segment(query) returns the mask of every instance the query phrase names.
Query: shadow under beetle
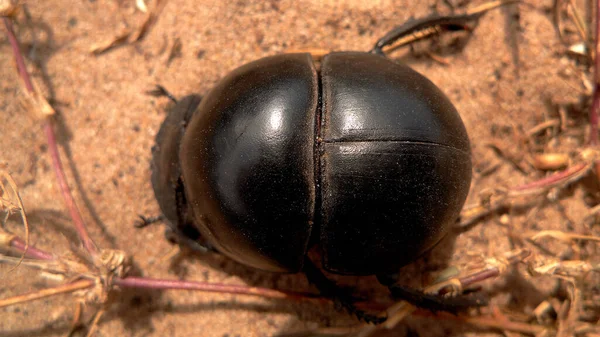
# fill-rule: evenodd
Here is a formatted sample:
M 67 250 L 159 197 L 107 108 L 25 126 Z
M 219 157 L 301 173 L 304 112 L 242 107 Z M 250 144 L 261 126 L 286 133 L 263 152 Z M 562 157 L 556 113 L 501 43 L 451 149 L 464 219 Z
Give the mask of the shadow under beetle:
M 463 123 L 453 104 L 432 82 L 409 67 L 390 61 L 381 50 L 400 38 L 434 25 L 452 28 L 453 20 L 430 17 L 412 21 L 393 30 L 378 42 L 371 52 L 334 52 L 324 56 L 318 69 L 310 54 L 286 54 L 264 58 L 247 64 L 233 71 L 219 82 L 204 98 L 193 94 L 180 100 L 161 126 L 153 149 L 152 168 L 152 186 L 166 222 L 182 242 L 215 250 L 245 265 L 271 272 L 304 272 L 324 295 L 331 296 L 350 311 L 369 321 L 380 322 L 379 318 L 354 309 L 351 297 L 340 290 L 306 256 L 308 249 L 317 244 L 322 252 L 322 267 L 332 273 L 351 275 L 375 275 L 391 289 L 393 295 L 433 310 L 455 310 L 452 302 L 395 285 L 391 275 L 429 250 L 445 236 L 457 218 L 468 194 L 471 178 L 470 143 Z

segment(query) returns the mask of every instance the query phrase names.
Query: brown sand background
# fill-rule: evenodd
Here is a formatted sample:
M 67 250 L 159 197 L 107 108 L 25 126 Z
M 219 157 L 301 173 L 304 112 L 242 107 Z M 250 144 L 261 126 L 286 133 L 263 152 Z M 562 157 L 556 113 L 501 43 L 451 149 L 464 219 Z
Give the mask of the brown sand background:
M 172 247 L 164 238 L 162 225 L 139 230 L 131 226 L 139 214 L 153 215 L 158 212 L 149 181 L 150 148 L 164 115 L 167 100 L 143 94 L 158 82 L 179 97 L 194 92 L 205 93 L 217 80 L 236 67 L 253 60 L 290 49 L 317 48 L 336 50 L 367 50 L 388 30 L 414 16 L 419 18 L 432 12 L 434 1 L 381 0 L 267 1 L 169 0 L 151 30 L 141 43 L 120 47 L 99 56 L 89 54 L 90 46 L 116 36 L 122 29 L 136 29 L 145 17 L 135 9 L 134 1 L 28 1 L 33 30 L 21 24 L 16 28 L 33 76 L 59 113 L 56 128 L 69 181 L 94 240 L 101 247 L 120 248 L 132 256 L 142 275 L 241 284 L 248 283 L 283 289 L 312 290 L 301 275 L 275 275 L 251 271 L 219 257 L 167 259 Z M 543 176 L 538 170 L 525 175 L 497 156 L 486 144 L 493 142 L 516 142 L 518 133 L 546 120 L 550 112 L 545 102 L 576 105 L 585 91 L 575 61 L 567 57 L 551 23 L 551 1 L 530 1 L 520 7 L 520 19 L 512 9 L 497 9 L 485 15 L 462 51 L 445 47 L 443 55 L 450 63 L 444 66 L 428 57 L 413 57 L 404 49 L 391 55 L 429 77 L 449 96 L 461 113 L 471 138 L 476 171 L 499 161 L 501 166 L 491 175 L 474 180 L 468 203 L 477 202 L 478 193 L 486 188 L 521 184 Z M 139 291 L 128 290 L 120 293 L 100 323 L 97 336 L 266 336 L 324 326 L 345 326 L 355 323 L 352 317 L 335 311 L 332 305 L 280 303 L 254 298 L 206 293 Z M 41 124 L 22 104 L 23 86 L 18 77 L 5 33 L 0 34 L 0 162 L 6 162 L 18 183 L 32 227 L 31 243 L 57 253 L 65 252 L 76 237 L 57 186 Z M 555 229 L 597 234 L 582 224 L 586 211 L 581 188 L 572 189 L 558 201 L 573 223 L 569 223 L 554 207 L 547 207 L 525 223 L 527 213 L 515 216 L 509 226 L 499 224 L 493 217 L 458 238 L 449 264 L 460 264 L 469 259 L 469 252 L 489 256 L 511 249 L 507 233 L 514 231 Z M 71 297 L 63 296 L 0 309 L 0 336 L 67 336 L 75 307 Z M 486 289 L 498 295 L 494 302 L 518 312 L 530 313 L 557 283 L 547 280 L 530 287 L 517 272 L 485 283 Z M 412 318 L 396 330 L 382 335 L 443 336 L 448 334 L 491 335 L 463 325 L 423 318 Z M 55 284 L 22 267 L 11 271 L 4 264 L 0 268 L 0 294 L 2 298 Z M 406 283 L 421 286 L 429 272 L 444 268 L 433 256 L 403 270 Z M 575 150 L 582 144 L 586 114 L 574 115 L 570 135 L 555 144 L 561 149 Z M 181 41 L 181 56 L 169 61 L 169 53 L 177 38 Z M 348 278 L 346 284 L 372 284 L 374 279 Z M 553 247 L 555 255 L 572 254 L 566 244 Z M 7 223 L 10 230 L 22 233 L 17 216 Z M 515 154 L 526 153 L 526 149 L 517 143 L 509 147 Z M 437 9 L 447 10 L 440 0 Z

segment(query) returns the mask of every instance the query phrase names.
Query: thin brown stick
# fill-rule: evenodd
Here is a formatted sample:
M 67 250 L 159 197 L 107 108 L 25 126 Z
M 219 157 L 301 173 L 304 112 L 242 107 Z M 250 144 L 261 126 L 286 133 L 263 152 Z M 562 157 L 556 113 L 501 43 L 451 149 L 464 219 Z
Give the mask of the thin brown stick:
M 71 293 L 76 291 L 90 288 L 94 286 L 94 282 L 90 280 L 80 280 L 75 282 L 61 285 L 56 287 L 44 289 L 39 291 L 33 292 L 12 297 L 4 299 L 0 299 L 0 308 L 8 306 L 44 298 L 67 293 Z
M 193 290 L 211 292 L 219 292 L 233 294 L 237 294 L 258 296 L 275 299 L 309 300 L 319 300 L 326 301 L 327 299 L 314 294 L 307 293 L 279 291 L 272 289 L 234 285 L 214 284 L 199 282 L 133 277 L 126 277 L 124 278 L 113 278 L 113 284 L 117 286 L 133 288 L 158 289 L 169 290 L 167 289 Z M 53 254 L 47 252 L 30 246 L 28 257 L 41 260 L 51 260 L 55 258 Z M 23 251 L 23 240 L 15 236 L 11 242 L 12 246 L 19 251 Z
M 512 265 L 522 261 L 529 256 L 530 256 L 531 252 L 525 249 L 520 249 L 507 253 L 502 259 L 493 259 L 497 261 L 494 265 L 490 265 L 483 269 L 461 277 L 457 279 L 461 286 L 461 288 L 465 288 L 488 279 L 498 276 L 502 273 L 501 269 L 505 269 L 508 265 Z M 440 288 L 433 285 L 426 290 L 439 288 L 438 294 L 444 294 L 444 288 Z
M 568 9 L 572 10 L 571 11 L 571 14 L 574 20 L 573 21 L 581 39 L 583 40 L 587 47 L 589 42 L 586 24 L 584 22 L 577 10 L 577 7 L 573 0 L 569 0 L 568 3 Z
M 317 300 L 326 301 L 327 299 L 314 294 L 294 292 L 288 292 L 265 288 L 210 283 L 187 281 L 178 280 L 156 279 L 136 277 L 126 277 L 124 278 L 117 278 L 113 279 L 113 284 L 117 286 L 151 289 L 194 290 L 200 291 L 257 296 L 273 299 L 309 300 Z
M 83 317 L 83 312 L 84 308 L 83 306 L 83 302 L 79 301 L 75 301 L 75 308 L 72 320 L 71 328 L 69 334 L 68 332 L 67 337 L 73 337 L 77 331 L 81 329 L 83 325 L 82 321 Z
M 555 128 L 561 126 L 561 122 L 559 118 L 554 118 L 539 124 L 528 130 L 526 133 L 528 137 L 532 137 L 541 132 L 549 128 Z
M 74 200 L 67 183 L 65 174 L 62 165 L 54 132 L 52 125 L 52 120 L 47 117 L 44 124 L 44 128 L 52 159 L 53 165 L 59 184 L 62 194 L 80 239 L 85 249 L 92 253 L 97 252 L 97 248 L 91 239 L 88 233 L 83 220 Z M 9 18 L 3 17 L 4 23 L 17 65 L 18 71 L 25 84 L 26 89 L 30 94 L 35 95 L 35 89 L 26 68 L 25 62 L 22 55 L 17 38 L 12 27 L 12 23 Z
M 589 164 L 583 163 L 572 166 L 564 171 L 558 172 L 536 181 L 515 187 L 510 190 L 515 191 L 521 192 L 529 190 L 534 190 L 540 188 L 547 188 L 553 185 L 561 183 L 570 178 L 583 171 L 584 169 L 589 168 Z
M 98 328 L 98 324 L 105 312 L 105 309 L 101 308 L 95 313 L 95 314 L 92 321 L 89 325 L 89 329 L 87 335 L 86 333 L 86 337 L 92 337 L 95 333 Z
M 461 223 L 457 225 L 456 230 L 460 232 L 468 230 L 484 217 L 488 215 L 503 209 L 510 208 L 513 202 L 517 197 L 522 196 L 542 193 L 554 187 L 563 186 L 569 182 L 573 182 L 585 175 L 594 166 L 593 163 L 580 163 L 572 166 L 563 171 L 558 172 L 535 181 L 507 189 L 498 195 L 492 195 L 492 198 L 486 202 L 481 202 L 477 204 L 465 206 L 461 212 Z
M 305 300 L 309 300 L 328 301 L 328 299 L 312 293 L 290 292 L 271 289 L 266 288 L 252 287 L 241 285 L 230 285 L 200 282 L 134 277 L 112 278 L 112 285 L 128 288 L 135 288 L 171 290 L 187 290 L 245 295 L 256 296 L 273 299 L 286 299 L 298 301 Z M 52 254 L 30 246 L 28 257 L 40 260 L 51 260 L 55 258 Z M 17 250 L 22 251 L 23 245 L 22 239 L 15 236 L 12 240 L 14 246 Z

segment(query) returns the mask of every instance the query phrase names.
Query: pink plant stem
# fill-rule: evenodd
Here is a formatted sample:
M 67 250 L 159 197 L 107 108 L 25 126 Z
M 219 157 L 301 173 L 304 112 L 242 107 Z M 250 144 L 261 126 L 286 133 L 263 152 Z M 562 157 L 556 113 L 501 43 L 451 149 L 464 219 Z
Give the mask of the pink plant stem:
M 273 289 L 243 286 L 219 284 L 199 282 L 176 280 L 158 279 L 136 277 L 114 278 L 113 280 L 115 286 L 151 289 L 163 289 L 192 290 L 210 292 L 259 296 L 264 298 L 279 299 L 305 300 L 309 299 L 316 300 L 328 300 L 317 295 L 303 293 L 278 291 Z
M 90 237 L 88 233 L 83 220 L 68 185 L 61 161 L 51 120 L 47 118 L 44 128 L 52 159 L 54 171 L 55 171 L 62 195 L 74 224 L 79 237 L 85 249 L 91 253 L 96 253 L 97 249 Z
M 295 292 L 287 292 L 264 288 L 234 285 L 214 284 L 199 282 L 175 280 L 144 278 L 140 277 L 127 277 L 123 278 L 115 278 L 112 280 L 114 285 L 123 287 L 134 288 L 173 290 L 189 290 L 235 294 L 248 295 L 256 296 L 274 299 L 289 299 L 298 301 L 305 300 L 312 300 L 327 301 L 327 299 L 314 294 Z M 40 260 L 52 260 L 55 258 L 53 254 L 34 247 L 30 245 L 27 252 L 27 257 Z M 14 237 L 10 242 L 10 246 L 18 251 L 23 252 L 25 248 L 25 243 L 20 237 Z
M 496 277 L 500 275 L 499 269 L 495 267 L 491 267 L 493 268 L 483 270 L 466 276 L 459 279 L 463 287 L 471 286 L 472 285 L 490 278 Z
M 90 237 L 87 231 L 83 220 L 70 191 L 66 179 L 62 165 L 54 132 L 51 118 L 47 118 L 44 124 L 44 128 L 52 159 L 53 165 L 62 194 L 80 239 L 85 249 L 91 253 L 95 253 L 97 249 Z M 15 34 L 10 19 L 5 16 L 3 19 L 7 32 L 8 37 L 11 44 L 17 65 L 18 71 L 25 84 L 26 88 L 32 96 L 35 92 L 31 79 L 27 71 L 23 57 Z
M 467 287 L 478 283 L 491 278 L 499 276 L 501 273 L 500 268 L 493 266 L 464 276 L 458 279 L 462 287 Z M 522 250 L 515 254 L 510 256 L 506 258 L 507 262 L 512 265 L 517 263 L 530 256 L 531 252 L 528 250 Z M 442 292 L 439 294 L 444 294 L 446 293 L 442 288 Z
M 15 249 L 21 252 L 24 252 L 26 257 L 41 260 L 53 260 L 54 258 L 53 254 L 50 253 L 29 245 L 26 252 L 25 251 L 26 243 L 21 239 L 15 236 L 10 242 L 10 246 Z
M 35 92 L 34 91 L 33 84 L 27 72 L 23 57 L 21 52 L 20 47 L 13 29 L 12 23 L 10 19 L 6 17 L 3 17 L 4 24 L 6 28 L 9 41 L 13 50 L 19 73 L 25 84 L 26 89 L 31 93 Z
M 587 168 L 587 164 L 577 164 L 565 170 L 551 175 L 539 180 L 512 188 L 515 191 L 522 191 L 535 188 L 548 187 L 556 183 L 559 183 L 566 179 Z

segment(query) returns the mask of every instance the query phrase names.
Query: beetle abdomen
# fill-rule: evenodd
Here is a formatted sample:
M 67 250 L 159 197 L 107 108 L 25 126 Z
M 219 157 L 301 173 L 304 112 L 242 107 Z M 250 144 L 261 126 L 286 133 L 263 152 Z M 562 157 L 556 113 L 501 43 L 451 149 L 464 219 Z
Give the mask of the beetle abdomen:
M 455 108 L 442 92 L 429 80 L 408 67 L 393 62 L 384 57 L 371 54 L 350 52 L 329 54 L 324 58 L 321 69 L 323 104 L 320 153 L 320 193 L 322 204 L 320 215 L 321 244 L 324 254 L 324 268 L 340 274 L 371 274 L 395 271 L 401 266 L 410 262 L 437 243 L 448 231 L 450 225 L 457 218 L 468 193 L 471 177 L 470 147 L 466 130 Z
M 317 74 L 309 54 L 291 54 L 266 58 L 250 63 L 230 73 L 204 98 L 186 130 L 181 149 L 182 170 L 186 195 L 200 232 L 221 252 L 240 262 L 263 270 L 296 272 L 301 269 L 310 234 L 314 210 L 315 191 L 314 176 L 314 134 L 318 100 Z

